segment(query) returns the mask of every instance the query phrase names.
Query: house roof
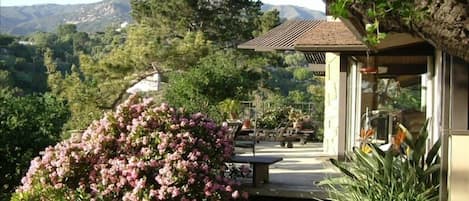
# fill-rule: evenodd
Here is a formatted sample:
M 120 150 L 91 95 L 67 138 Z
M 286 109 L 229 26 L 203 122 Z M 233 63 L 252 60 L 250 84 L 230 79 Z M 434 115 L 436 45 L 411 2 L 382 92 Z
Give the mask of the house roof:
M 329 22 L 331 21 L 315 20 L 290 20 L 272 29 L 266 33 L 242 44 L 238 45 L 238 48 L 243 49 L 252 49 L 256 51 L 294 50 L 301 51 L 304 53 L 309 63 L 318 64 L 325 64 L 325 56 L 324 52 L 364 51 L 369 50 L 347 27 L 343 22 L 339 21 Z
M 295 43 L 295 49 L 301 51 L 316 51 L 323 52 L 346 51 L 366 51 L 367 47 L 346 27 L 344 23 L 340 21 L 328 22 L 330 21 L 321 23 L 312 30 L 307 32 L 297 39 Z
M 294 50 L 306 52 L 324 52 L 347 51 L 364 51 L 368 50 L 366 45 L 363 44 L 347 27 L 343 22 L 339 21 L 307 20 L 289 20 L 274 28 L 262 35 L 237 46 L 241 49 L 252 49 L 256 51 Z
M 286 50 L 294 50 L 295 42 L 305 33 L 313 29 L 320 24 L 324 22 L 320 20 L 289 20 L 274 28 L 262 35 L 253 39 L 237 46 L 241 49 L 253 49 L 256 51 L 263 51 Z

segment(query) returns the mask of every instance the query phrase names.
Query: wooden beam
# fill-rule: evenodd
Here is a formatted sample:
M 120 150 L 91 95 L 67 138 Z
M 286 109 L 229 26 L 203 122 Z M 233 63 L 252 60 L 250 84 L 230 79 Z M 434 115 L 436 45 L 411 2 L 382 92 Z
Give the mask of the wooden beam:
M 389 48 L 375 52 L 369 52 L 370 57 L 371 56 L 433 56 L 435 52 L 435 48 L 431 45 L 427 43 L 419 43 L 415 44 L 411 44 L 397 47 Z M 349 51 L 347 52 L 343 52 L 342 54 L 353 56 L 361 56 L 366 55 L 366 51 Z

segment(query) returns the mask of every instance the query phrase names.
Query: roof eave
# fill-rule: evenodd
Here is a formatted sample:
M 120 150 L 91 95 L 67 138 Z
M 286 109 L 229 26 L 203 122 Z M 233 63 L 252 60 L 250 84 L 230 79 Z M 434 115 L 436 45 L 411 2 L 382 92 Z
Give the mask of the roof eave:
M 370 50 L 364 45 L 311 45 L 304 45 L 298 44 L 295 46 L 295 50 L 305 52 L 344 52 L 355 51 L 353 52 L 365 51 Z
M 253 50 L 259 52 L 265 52 L 282 51 L 293 51 L 296 49 L 293 47 L 264 47 L 260 46 L 242 45 L 242 44 L 237 46 L 238 49 L 246 49 Z
M 345 18 L 341 17 L 340 19 L 349 30 L 355 35 L 357 39 L 361 40 L 366 47 L 371 51 L 375 52 L 384 50 L 390 48 L 419 43 L 426 41 L 408 33 L 397 33 L 393 32 L 387 33 L 387 35 L 378 45 L 374 46 L 363 40 L 367 36 L 365 28 L 362 22 L 358 18 L 354 16 L 349 13 L 350 18 Z

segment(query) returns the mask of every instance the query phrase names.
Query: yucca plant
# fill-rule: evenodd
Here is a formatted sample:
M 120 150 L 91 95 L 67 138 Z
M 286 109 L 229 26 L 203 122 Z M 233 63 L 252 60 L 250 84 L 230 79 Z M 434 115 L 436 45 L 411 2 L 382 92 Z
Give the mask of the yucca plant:
M 360 149 L 355 149 L 349 158 L 349 162 L 340 162 L 331 158 L 331 161 L 345 176 L 326 180 L 321 184 L 329 186 L 331 199 L 343 201 L 378 201 L 386 200 L 393 201 L 397 200 L 402 201 L 429 201 L 438 200 L 440 159 L 437 154 L 440 146 L 439 139 L 427 153 L 425 151 L 425 146 L 428 135 L 426 128 L 427 122 L 418 134 L 411 134 L 404 126 L 400 125 L 400 133 L 395 138 L 393 146 L 388 151 L 383 151 L 374 144 L 368 144 L 371 148 L 371 153 L 366 153 Z
M 241 103 L 237 100 L 231 99 L 226 99 L 221 102 L 218 105 L 222 113 L 226 116 L 228 116 L 229 119 L 232 120 L 238 119 L 238 115 L 241 107 Z

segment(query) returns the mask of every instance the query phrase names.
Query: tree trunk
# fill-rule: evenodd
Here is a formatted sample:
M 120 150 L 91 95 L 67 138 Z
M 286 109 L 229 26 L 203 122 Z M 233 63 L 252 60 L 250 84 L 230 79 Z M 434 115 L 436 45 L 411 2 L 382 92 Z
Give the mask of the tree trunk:
M 406 32 L 420 37 L 436 47 L 452 55 L 457 56 L 469 63 L 469 9 L 468 0 L 423 0 L 421 1 L 415 1 L 416 8 L 423 8 L 426 15 L 424 19 L 420 21 L 413 20 L 410 24 L 406 24 L 400 16 L 392 15 L 380 20 L 380 30 L 387 32 Z M 372 21 L 366 16 L 366 9 L 370 6 L 357 3 L 348 8 L 353 17 L 357 18 L 364 23 Z

